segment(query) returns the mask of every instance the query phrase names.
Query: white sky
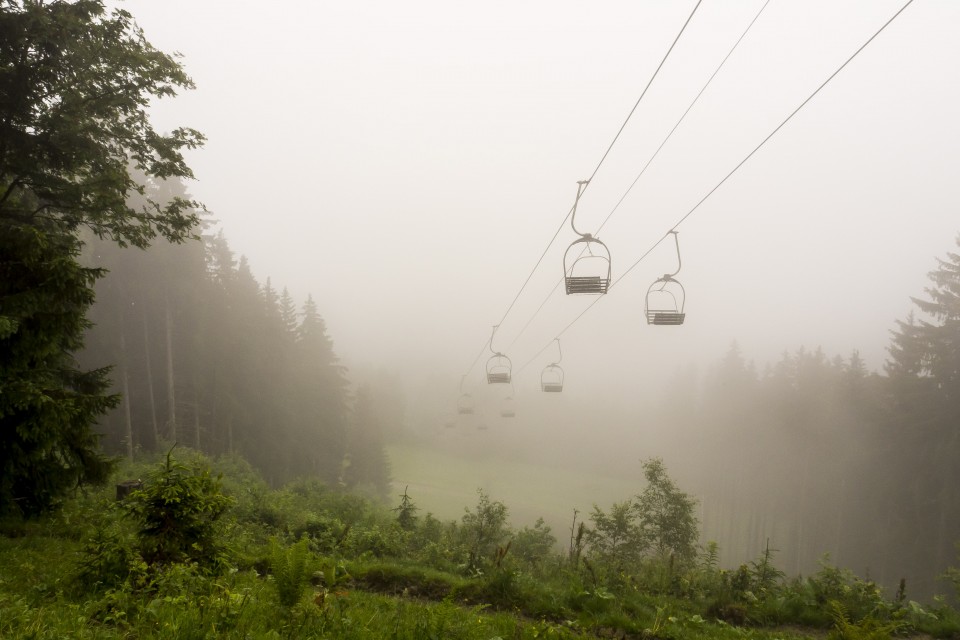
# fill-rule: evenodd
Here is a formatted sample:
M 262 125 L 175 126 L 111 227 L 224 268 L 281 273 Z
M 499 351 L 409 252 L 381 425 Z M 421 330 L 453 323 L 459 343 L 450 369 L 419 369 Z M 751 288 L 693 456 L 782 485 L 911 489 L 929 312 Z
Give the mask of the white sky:
M 162 51 L 179 51 L 198 88 L 154 108 L 157 127 L 192 126 L 208 135 L 207 147 L 188 156 L 198 179 L 189 189 L 216 215 L 234 251 L 247 256 L 258 278 L 316 298 L 341 356 L 350 366 L 379 366 L 450 385 L 453 389 L 508 306 L 573 202 L 577 180 L 588 178 L 693 7 L 694 0 L 577 3 L 566 1 L 259 2 L 206 0 L 120 1 Z M 960 1 L 917 0 L 755 156 L 679 227 L 688 318 L 684 327 L 650 327 L 643 321 L 643 297 L 650 283 L 676 264 L 670 245 L 661 245 L 562 337 L 568 384 L 589 382 L 608 398 L 628 397 L 641 382 L 690 362 L 714 363 L 734 340 L 761 365 L 803 345 L 846 356 L 858 348 L 872 369 L 881 368 L 893 323 L 911 310 L 910 295 L 921 295 L 936 259 L 952 249 L 960 227 L 960 123 Z M 612 250 L 614 279 L 660 238 L 903 4 L 903 0 L 772 0 L 743 42 L 600 235 Z M 594 232 L 761 6 L 764 0 L 705 0 L 581 202 L 577 226 Z M 562 249 L 576 237 L 567 226 L 502 327 L 496 345 L 522 366 L 592 300 L 554 295 L 519 340 L 516 335 L 561 276 Z M 540 369 L 555 356 L 552 347 L 518 377 L 518 386 L 534 389 Z

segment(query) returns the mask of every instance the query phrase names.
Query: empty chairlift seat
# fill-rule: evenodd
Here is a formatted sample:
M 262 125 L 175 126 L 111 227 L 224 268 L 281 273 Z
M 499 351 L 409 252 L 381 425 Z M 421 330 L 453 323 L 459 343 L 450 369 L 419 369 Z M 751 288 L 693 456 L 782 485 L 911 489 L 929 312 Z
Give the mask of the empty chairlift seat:
M 545 368 L 541 374 L 541 386 L 542 392 L 555 393 L 563 392 L 563 385 L 564 373 L 561 367 L 557 363 L 552 363 Z
M 457 399 L 457 413 L 461 415 L 469 415 L 474 413 L 475 405 L 474 399 L 469 392 L 464 392 L 464 381 L 466 377 L 465 373 L 461 378 L 459 388 L 459 392 L 460 394 Z
M 571 243 L 564 254 L 564 278 L 566 294 L 606 294 L 609 288 L 611 277 L 611 264 L 609 251 L 604 243 L 588 234 L 585 235 Z
M 685 292 L 681 283 L 669 275 L 665 275 L 654 282 L 648 290 L 645 301 L 645 313 L 648 324 L 673 326 L 682 325 L 685 319 L 684 307 L 685 301 Z
M 508 418 L 512 418 L 516 416 L 515 402 L 512 396 L 508 396 L 501 401 L 500 413 L 501 417 Z
M 575 221 L 579 200 L 589 181 L 579 181 L 577 195 L 571 214 L 571 228 L 579 237 L 570 244 L 564 254 L 563 262 L 565 289 L 567 295 L 580 294 L 607 294 L 611 281 L 611 263 L 609 249 L 602 241 L 588 233 L 582 233 L 576 228 Z
M 486 364 L 486 376 L 488 384 L 511 384 L 512 380 L 512 363 L 509 357 L 500 352 L 496 351 L 493 346 L 493 340 L 498 326 L 494 326 L 490 336 L 489 346 L 490 350 L 493 354 L 488 360 Z
M 559 356 L 558 360 L 545 367 L 541 373 L 541 392 L 556 393 L 562 392 L 564 379 L 564 370 L 559 366 L 559 362 L 562 361 L 562 349 L 560 345 L 559 338 L 554 338 L 557 345 Z
M 498 352 L 488 359 L 486 369 L 486 375 L 488 384 L 510 384 L 512 380 L 512 363 L 509 358 L 503 354 Z
M 647 292 L 645 299 L 645 314 L 648 324 L 655 325 L 675 326 L 682 325 L 685 319 L 685 291 L 683 286 L 675 277 L 679 272 L 682 266 L 677 235 L 679 233 L 671 229 L 669 233 L 673 235 L 675 242 L 678 264 L 677 270 L 671 274 L 665 274 L 653 282 Z
M 475 406 L 473 397 L 468 393 L 464 393 L 459 396 L 457 402 L 457 413 L 463 415 L 469 415 L 474 413 L 474 406 Z

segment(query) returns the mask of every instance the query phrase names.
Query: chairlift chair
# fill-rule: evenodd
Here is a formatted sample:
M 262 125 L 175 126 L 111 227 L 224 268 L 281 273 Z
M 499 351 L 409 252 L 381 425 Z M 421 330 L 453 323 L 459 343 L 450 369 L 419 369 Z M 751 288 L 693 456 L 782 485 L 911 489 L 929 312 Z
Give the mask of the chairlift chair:
M 512 396 L 507 396 L 501 401 L 500 416 L 506 418 L 512 418 L 516 416 L 515 402 Z
M 563 262 L 565 289 L 567 295 L 576 294 L 607 294 L 611 281 L 611 259 L 609 249 L 602 241 L 588 233 L 582 233 L 575 227 L 575 219 L 578 202 L 589 181 L 578 181 L 578 191 L 571 215 L 571 228 L 579 237 L 570 244 L 564 254 Z M 580 254 L 571 260 L 571 253 L 576 247 Z
M 474 413 L 474 406 L 475 406 L 473 397 L 468 393 L 464 393 L 459 396 L 457 402 L 457 413 L 463 415 L 469 415 Z
M 554 363 L 547 366 L 541 373 L 541 386 L 542 392 L 548 392 L 557 393 L 562 392 L 563 388 L 564 371 L 556 364 Z
M 569 245 L 564 255 L 564 278 L 566 294 L 606 294 L 611 280 L 611 264 L 609 250 L 603 242 L 589 234 L 584 234 Z M 580 256 L 570 262 L 570 254 L 573 249 L 582 244 Z
M 500 353 L 496 353 L 488 359 L 486 370 L 487 380 L 488 384 L 510 384 L 512 379 L 512 363 L 508 357 Z
M 657 325 L 675 326 L 683 324 L 685 317 L 684 307 L 685 301 L 685 291 L 681 283 L 668 274 L 666 274 L 654 282 L 648 290 L 645 301 L 645 312 L 648 324 Z
M 653 282 L 647 292 L 645 299 L 645 314 L 648 324 L 667 326 L 675 326 L 682 325 L 685 319 L 685 290 L 683 286 L 675 277 L 682 267 L 677 236 L 678 232 L 672 230 L 668 233 L 673 234 L 677 252 L 678 266 L 676 271 L 671 274 L 665 274 Z
M 563 391 L 564 370 L 558 364 L 562 359 L 562 351 L 560 347 L 559 339 L 555 339 L 557 343 L 560 354 L 560 358 L 555 362 L 548 365 L 541 373 L 541 386 L 542 392 L 558 393 Z
M 490 340 L 490 350 L 494 353 L 487 361 L 486 366 L 486 376 L 488 384 L 510 384 L 512 381 L 512 363 L 509 357 L 493 349 L 492 342 L 497 326 L 494 325 Z
M 473 398 L 470 394 L 463 391 L 463 385 L 466 374 L 463 374 L 461 378 L 459 389 L 460 394 L 457 400 L 457 413 L 463 415 L 469 415 L 474 413 L 475 403 Z

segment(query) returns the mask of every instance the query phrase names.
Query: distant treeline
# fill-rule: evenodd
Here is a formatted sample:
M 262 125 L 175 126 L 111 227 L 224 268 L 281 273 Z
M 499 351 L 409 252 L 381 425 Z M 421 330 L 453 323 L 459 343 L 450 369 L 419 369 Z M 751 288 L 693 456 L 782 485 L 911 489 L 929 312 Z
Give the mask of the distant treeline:
M 819 350 L 800 349 L 761 372 L 744 360 L 736 343 L 718 366 L 702 378 L 692 370 L 676 377 L 662 412 L 663 423 L 676 439 L 674 445 L 691 463 L 684 471 L 702 490 L 704 536 L 740 558 L 756 557 L 769 539 L 781 566 L 798 573 L 816 568 L 813 559 L 828 552 L 832 560 L 895 589 L 903 577 L 911 597 L 926 597 L 949 590 L 932 579 L 956 561 L 960 536 L 960 255 L 951 252 L 931 274 L 925 299 L 913 299 L 923 320 L 912 314 L 893 329 L 884 373 L 869 373 L 858 354 L 831 358 Z
M 383 493 L 389 486 L 389 471 L 381 437 L 385 420 L 400 419 L 378 404 L 377 392 L 363 385 L 353 393 L 344 367 L 340 365 L 316 302 L 310 296 L 299 306 L 285 288 L 279 291 L 269 282 L 258 284 L 245 258 L 236 259 L 222 233 L 179 244 L 158 242 L 145 251 L 87 237 L 84 260 L 90 265 L 110 270 L 96 285 L 96 302 L 89 316 L 92 322 L 80 360 L 83 367 L 110 366 L 115 391 L 123 396 L 120 406 L 101 421 L 104 448 L 112 453 L 130 455 L 136 450 L 152 451 L 176 441 L 209 454 L 239 452 L 276 485 L 299 476 L 316 476 L 330 483 L 370 486 Z

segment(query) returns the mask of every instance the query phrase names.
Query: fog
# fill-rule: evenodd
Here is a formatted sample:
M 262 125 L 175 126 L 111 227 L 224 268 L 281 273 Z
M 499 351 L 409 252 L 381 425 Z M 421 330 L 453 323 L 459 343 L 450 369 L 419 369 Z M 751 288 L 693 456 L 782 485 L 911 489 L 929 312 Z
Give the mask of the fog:
M 123 2 L 158 48 L 179 51 L 198 88 L 153 109 L 159 126 L 192 125 L 208 135 L 207 146 L 188 157 L 199 179 L 189 188 L 214 214 L 236 250 L 248 257 L 256 274 L 317 298 L 342 357 L 352 363 L 391 367 L 414 379 L 442 371 L 453 387 L 502 315 L 573 202 L 577 180 L 588 178 L 693 6 L 688 3 L 611 3 L 583 11 L 573 3 L 486 4 L 481 8 L 435 3 L 287 3 L 270 9 L 254 3 Z M 957 231 L 956 212 L 959 126 L 953 112 L 960 89 L 954 81 L 960 45 L 953 36 L 960 14 L 955 2 L 935 1 L 911 6 L 769 143 L 679 227 L 684 266 L 680 276 L 689 293 L 688 322 L 680 332 L 642 327 L 642 298 L 650 281 L 674 265 L 669 246 L 656 251 L 565 336 L 566 357 L 579 382 L 608 387 L 643 370 L 717 357 L 734 338 L 759 362 L 802 344 L 838 353 L 858 348 L 874 369 L 882 364 L 888 331 L 926 284 L 923 276 Z M 899 2 L 793 3 L 771 1 L 730 60 L 599 236 L 611 248 L 614 279 L 655 242 L 900 7 Z M 580 204 L 580 227 L 595 231 L 763 3 L 703 3 Z M 500 331 L 515 361 L 526 362 L 590 301 L 556 295 L 515 345 L 516 335 L 561 275 L 560 253 L 575 236 L 565 228 Z
M 508 309 L 573 203 L 578 181 L 590 177 L 695 3 L 649 3 L 497 2 L 469 5 L 445 2 L 251 3 L 122 1 L 158 49 L 179 51 L 198 89 L 152 107 L 157 127 L 194 126 L 209 137 L 205 147 L 187 155 L 198 179 L 187 188 L 209 208 L 234 250 L 247 257 L 257 278 L 288 287 L 296 299 L 315 296 L 340 360 L 359 378 L 386 371 L 407 390 L 406 430 L 465 455 L 514 454 L 640 479 L 638 459 L 660 454 L 689 483 L 702 483 L 676 434 L 662 433 L 659 421 L 671 384 L 691 368 L 706 375 L 736 343 L 758 370 L 803 347 L 846 358 L 856 349 L 870 370 L 882 370 L 894 322 L 907 317 L 936 263 L 960 231 L 960 124 L 955 114 L 960 92 L 960 3 L 930 0 L 909 7 L 757 153 L 698 207 L 712 189 L 904 4 L 899 0 L 771 2 L 679 128 L 619 206 L 619 200 L 761 7 L 763 1 L 703 2 L 578 205 L 577 226 L 593 233 L 616 207 L 599 236 L 610 248 L 614 280 L 653 248 L 605 297 L 548 295 L 562 277 L 562 253 L 577 235 L 566 225 L 507 314 Z M 682 327 L 647 326 L 643 298 L 654 279 L 677 268 L 672 244 L 658 241 L 693 209 L 678 227 L 687 317 Z M 513 390 L 487 389 L 482 376 L 492 327 L 502 321 L 493 344 L 514 362 Z M 539 394 L 540 371 L 557 357 L 554 338 L 560 334 L 566 383 L 558 398 Z M 481 402 L 492 439 L 479 441 L 478 417 L 456 416 L 456 401 L 462 384 Z M 516 400 L 518 417 L 507 425 L 498 413 L 503 394 Z

